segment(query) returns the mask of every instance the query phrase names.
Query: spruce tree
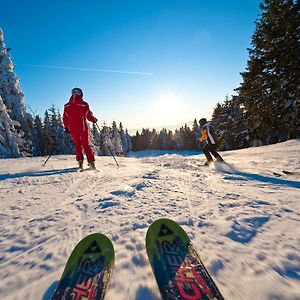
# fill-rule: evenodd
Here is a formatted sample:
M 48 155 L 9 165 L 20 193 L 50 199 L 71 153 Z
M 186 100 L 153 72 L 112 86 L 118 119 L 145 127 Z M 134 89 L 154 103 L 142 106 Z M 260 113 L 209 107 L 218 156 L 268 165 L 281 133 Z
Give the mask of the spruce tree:
M 184 127 L 184 149 L 187 150 L 195 150 L 196 148 L 196 139 L 194 134 L 191 130 L 187 124 L 185 124 Z
M 135 137 L 134 135 L 131 139 L 132 146 L 132 150 L 134 151 L 139 151 L 141 149 L 140 146 L 140 135 L 139 131 L 136 131 Z
M 130 152 L 132 150 L 132 146 L 130 134 L 129 133 L 127 128 L 125 131 L 127 141 L 126 145 L 127 143 L 126 153 Z
M 14 68 L 8 48 L 5 47 L 3 32 L 0 27 L 0 94 L 9 114 L 10 118 L 18 122 L 20 127 L 24 133 L 24 139 L 27 139 L 33 129 L 33 119 L 31 115 L 26 112 L 26 108 L 24 96 L 20 88 L 19 78 L 17 76 L 14 72 Z M 28 152 L 31 144 L 27 144 L 28 149 L 27 150 Z
M 7 111 L 7 110 L 5 105 L 0 95 L 0 158 L 9 158 L 11 157 L 16 158 L 22 156 L 27 156 L 30 154 L 26 151 L 28 150 L 28 146 L 26 141 L 23 137 L 23 132 L 18 130 L 19 124 L 18 122 L 11 119 Z
M 41 118 L 37 115 L 34 120 L 34 129 L 33 133 L 31 137 L 33 147 L 32 152 L 33 156 L 39 156 L 43 155 L 42 149 L 43 137 L 43 126 Z
M 130 137 L 126 128 L 125 132 L 122 124 L 120 121 L 119 127 L 119 131 L 122 143 L 122 147 L 124 150 L 124 155 L 130 151 L 132 147 Z
M 101 150 L 101 134 L 98 129 L 96 125 L 96 123 L 93 123 L 91 131 L 90 142 L 91 144 L 95 154 L 98 155 L 102 155 Z
M 165 129 L 164 127 L 160 132 L 158 136 L 158 142 L 160 151 L 161 150 L 171 150 L 173 149 L 175 144 L 173 140 L 173 136 L 171 131 L 167 131 L 166 127 Z
M 111 133 L 112 137 L 112 141 L 114 152 L 117 156 L 123 155 L 124 153 L 124 149 L 123 149 L 121 137 L 115 121 L 114 122 L 113 120 Z
M 50 118 L 48 110 L 46 110 L 44 115 L 43 126 L 43 144 L 42 142 L 43 147 L 42 149 L 43 155 L 47 155 L 53 153 L 51 152 L 55 151 L 56 146 L 55 145 L 55 138 L 52 131 L 52 127 Z
M 184 144 L 185 139 L 184 138 L 184 129 L 182 126 L 179 130 L 177 129 L 176 128 L 174 136 L 175 142 L 175 149 L 179 151 L 185 150 L 184 149 L 185 145 Z
M 256 22 L 256 27 L 255 32 L 252 38 L 252 46 L 249 50 L 249 59 L 247 65 L 247 70 L 241 74 L 243 78 L 243 82 L 238 90 L 240 98 L 246 109 L 246 124 L 251 131 L 254 137 L 264 144 L 273 143 L 286 140 L 290 138 L 294 138 L 299 134 L 300 118 L 299 114 L 300 110 L 300 45 L 299 41 L 300 37 L 300 12 L 299 1 L 285 0 L 264 0 L 260 6 L 262 13 L 260 17 Z
M 229 150 L 248 147 L 250 138 L 250 132 L 245 126 L 243 106 L 240 103 L 239 96 L 233 96 L 230 100 L 227 95 L 223 104 L 218 103 L 214 110 L 212 118 L 212 122 L 215 128 L 218 138 L 219 150 Z
M 114 155 L 115 155 L 114 147 L 112 139 L 112 130 L 104 123 L 103 127 L 101 131 L 101 139 L 100 143 L 101 147 L 101 155 L 108 156 L 110 156 L 112 151 L 113 156 Z

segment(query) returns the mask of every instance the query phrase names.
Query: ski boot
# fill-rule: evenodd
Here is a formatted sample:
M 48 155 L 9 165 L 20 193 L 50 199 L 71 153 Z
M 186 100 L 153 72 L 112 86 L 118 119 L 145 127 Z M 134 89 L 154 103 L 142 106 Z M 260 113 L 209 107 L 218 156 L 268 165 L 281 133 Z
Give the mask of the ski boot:
M 211 161 L 206 161 L 204 164 L 204 166 L 211 166 L 209 165 L 213 162 Z
M 94 161 L 91 161 L 88 163 L 91 170 L 96 170 L 95 163 Z
M 78 163 L 78 171 L 81 172 L 84 170 L 83 167 L 83 160 L 79 160 Z

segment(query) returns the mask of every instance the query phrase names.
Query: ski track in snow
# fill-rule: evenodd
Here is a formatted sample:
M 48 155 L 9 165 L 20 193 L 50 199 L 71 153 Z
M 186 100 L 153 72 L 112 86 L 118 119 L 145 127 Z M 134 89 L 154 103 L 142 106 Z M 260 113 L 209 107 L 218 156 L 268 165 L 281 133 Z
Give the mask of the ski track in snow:
M 145 237 L 149 225 L 158 218 L 167 217 L 176 221 L 187 231 L 200 256 L 226 299 L 300 299 L 300 196 L 299 155 L 300 142 L 295 140 L 280 144 L 235 151 L 224 152 L 223 156 L 230 165 L 215 164 L 210 168 L 202 166 L 204 155 L 182 156 L 174 154 L 134 158 L 118 158 L 121 167 L 117 169 L 111 157 L 97 157 L 99 172 L 87 171 L 78 174 L 73 167 L 75 162 L 73 156 L 53 156 L 45 167 L 41 167 L 44 157 L 1 160 L 0 171 L 0 293 L 1 299 L 50 299 L 73 247 L 86 235 L 93 232 L 105 233 L 113 242 L 116 255 L 115 267 L 105 299 L 157 300 L 161 299 L 145 250 Z M 293 174 L 285 174 L 281 170 L 293 170 Z

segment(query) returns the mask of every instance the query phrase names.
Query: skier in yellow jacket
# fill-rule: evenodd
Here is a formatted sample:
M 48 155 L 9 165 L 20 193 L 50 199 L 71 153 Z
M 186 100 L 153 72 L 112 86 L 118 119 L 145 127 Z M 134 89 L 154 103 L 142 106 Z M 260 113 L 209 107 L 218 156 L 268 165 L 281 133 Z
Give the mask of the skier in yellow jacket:
M 217 137 L 213 126 L 204 118 L 201 118 L 199 122 L 201 134 L 201 136 L 198 140 L 199 143 L 201 143 L 201 147 L 205 156 L 206 156 L 207 162 L 206 160 L 205 164 L 207 167 L 213 160 L 211 154 L 215 157 L 217 161 L 223 161 L 223 158 L 217 152 Z

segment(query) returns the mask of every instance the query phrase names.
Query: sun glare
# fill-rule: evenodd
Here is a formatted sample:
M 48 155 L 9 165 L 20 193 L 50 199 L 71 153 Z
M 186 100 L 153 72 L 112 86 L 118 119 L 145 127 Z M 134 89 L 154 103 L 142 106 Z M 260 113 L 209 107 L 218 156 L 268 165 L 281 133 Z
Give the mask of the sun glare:
M 178 94 L 166 93 L 164 94 L 159 96 L 156 102 L 155 103 L 155 108 L 154 106 L 156 116 L 160 119 L 170 122 L 170 121 L 174 121 L 180 117 L 182 106 L 181 100 Z

